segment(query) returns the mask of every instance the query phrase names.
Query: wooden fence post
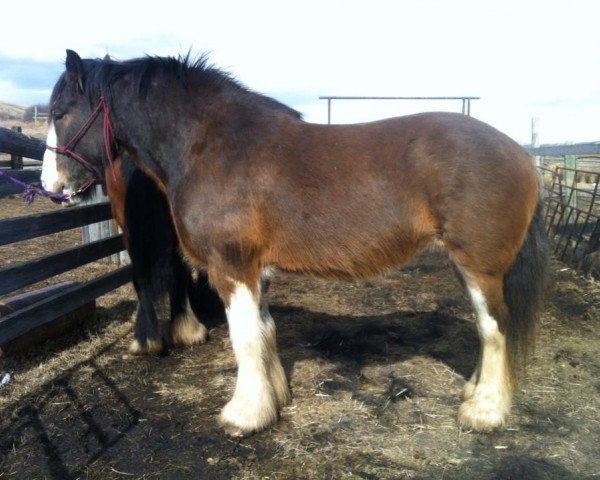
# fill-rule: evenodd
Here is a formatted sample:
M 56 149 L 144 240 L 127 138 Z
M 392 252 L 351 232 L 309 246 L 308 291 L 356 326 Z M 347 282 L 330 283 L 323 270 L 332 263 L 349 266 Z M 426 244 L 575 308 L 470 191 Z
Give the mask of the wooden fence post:
M 23 168 L 23 157 L 19 155 L 13 154 L 11 154 L 11 169 L 20 170 L 24 169 Z M 21 132 L 22 134 L 22 128 L 19 126 L 14 126 L 10 129 L 20 134 Z
M 113 219 L 104 221 L 88 225 L 82 227 L 82 243 L 85 244 L 110 237 L 114 235 Z M 90 205 L 109 201 L 108 196 L 104 194 L 101 185 L 96 185 L 92 187 L 90 192 L 82 202 L 83 205 Z M 112 254 L 107 260 L 111 263 L 119 265 L 121 264 L 121 256 L 118 254 Z

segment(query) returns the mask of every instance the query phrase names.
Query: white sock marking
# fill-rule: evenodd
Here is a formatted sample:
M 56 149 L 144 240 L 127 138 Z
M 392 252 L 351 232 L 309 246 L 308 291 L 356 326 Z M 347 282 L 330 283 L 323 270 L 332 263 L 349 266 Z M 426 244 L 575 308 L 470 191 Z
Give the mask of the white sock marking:
M 203 343 L 207 340 L 208 334 L 207 328 L 201 323 L 200 323 L 192 309 L 188 296 L 186 296 L 185 301 L 186 302 L 185 311 L 175 318 L 172 327 L 172 337 L 175 344 L 187 345 L 191 345 L 199 343 Z
M 259 377 L 263 375 L 260 358 L 260 345 L 263 340 L 265 328 L 261 319 L 259 303 L 246 285 L 237 283 L 235 291 L 231 297 L 229 306 L 226 311 L 232 344 L 239 364 L 240 376 L 243 372 L 254 377 Z M 238 377 L 238 381 L 242 380 Z
M 230 296 L 229 306 L 226 310 L 232 344 L 238 365 L 238 373 L 234 395 L 223 411 L 221 417 L 225 423 L 236 428 L 230 432 L 236 435 L 263 428 L 276 420 L 278 404 L 270 373 L 276 368 L 272 364 L 275 351 L 271 352 L 274 335 L 274 324 L 268 312 L 261 311 L 261 302 L 266 310 L 266 303 L 256 298 L 246 285 L 236 282 L 234 293 Z
M 477 287 L 469 284 L 468 289 L 477 317 L 477 324 L 480 334 L 485 341 L 494 339 L 499 333 L 497 321 L 489 314 L 486 301 L 482 291 Z
M 467 288 L 477 315 L 477 326 L 480 338 L 482 351 L 480 356 L 479 377 L 476 384 L 468 387 L 468 394 L 469 398 L 461 407 L 460 414 L 463 424 L 480 429 L 495 428 L 503 422 L 509 410 L 511 401 L 511 389 L 506 370 L 506 346 L 505 337 L 499 330 L 497 321 L 489 312 L 486 300 L 480 288 L 473 283 L 467 280 Z

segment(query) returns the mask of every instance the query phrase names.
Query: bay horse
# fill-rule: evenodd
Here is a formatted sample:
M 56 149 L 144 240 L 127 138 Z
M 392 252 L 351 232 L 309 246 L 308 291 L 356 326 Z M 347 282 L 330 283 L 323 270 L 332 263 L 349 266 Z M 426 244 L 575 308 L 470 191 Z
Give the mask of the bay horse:
M 517 372 L 532 344 L 544 287 L 546 253 L 536 168 L 526 151 L 501 132 L 471 117 L 449 113 L 425 113 L 356 125 L 321 125 L 305 122 L 297 112 L 272 99 L 249 90 L 217 68 L 208 65 L 206 59 L 146 57 L 124 61 L 81 59 L 77 53 L 67 50 L 66 69 L 56 86 L 51 105 L 51 118 L 59 144 L 66 139 L 99 108 L 103 117 L 94 119 L 77 150 L 87 144 L 106 151 L 104 163 L 110 165 L 112 156 L 126 153 L 165 192 L 183 255 L 192 266 L 203 269 L 224 303 L 238 369 L 234 395 L 221 412 L 220 420 L 229 435 L 243 436 L 263 429 L 277 421 L 279 409 L 290 401 L 290 391 L 276 348 L 275 324 L 268 310 L 262 272 L 273 269 L 346 279 L 376 275 L 407 261 L 419 250 L 434 244 L 446 250 L 473 304 L 481 347 L 476 369 L 464 389 L 464 400 L 457 413 L 460 426 L 487 432 L 503 425 L 508 416 Z M 85 178 L 85 168 L 66 156 L 56 160 L 54 191 L 75 191 Z
M 205 343 L 209 330 L 197 319 L 220 316 L 224 313 L 224 307 L 217 294 L 210 288 L 206 274 L 200 271 L 195 279 L 179 252 L 177 238 L 166 199 L 154 182 L 137 167 L 127 154 L 116 158 L 110 168 L 93 180 L 104 184 L 108 194 L 113 217 L 123 231 L 124 243 L 131 259 L 133 283 L 138 297 L 138 303 L 134 325 L 134 338 L 129 348 L 130 353 L 137 355 L 150 353 L 157 354 L 172 346 Z M 50 166 L 56 164 L 56 151 L 49 149 L 45 151 L 43 172 L 41 179 L 43 184 L 52 184 L 54 171 Z M 75 205 L 91 191 L 86 189 L 62 202 L 68 205 Z M 87 150 L 84 155 L 100 166 L 103 161 L 102 152 Z M 47 144 L 54 144 L 56 140 L 54 126 L 50 125 Z M 87 184 L 92 185 L 91 180 L 86 180 Z

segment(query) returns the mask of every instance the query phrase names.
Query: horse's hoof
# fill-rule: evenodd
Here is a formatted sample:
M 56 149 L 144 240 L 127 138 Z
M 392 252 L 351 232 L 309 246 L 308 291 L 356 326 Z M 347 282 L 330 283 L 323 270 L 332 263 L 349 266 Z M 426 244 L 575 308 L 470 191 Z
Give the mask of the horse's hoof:
M 193 314 L 185 313 L 174 320 L 171 330 L 172 340 L 174 345 L 187 346 L 206 343 L 208 339 L 208 330 L 203 324 L 199 322 Z
M 458 421 L 460 426 L 464 429 L 487 432 L 496 430 L 504 425 L 510 409 L 510 404 L 502 405 L 503 402 L 484 397 L 482 398 L 472 394 L 471 398 L 462 403 L 458 412 Z
M 162 339 L 154 340 L 147 340 L 145 346 L 142 346 L 138 340 L 134 339 L 129 347 L 129 353 L 133 355 L 158 354 L 163 350 L 163 344 Z
M 268 401 L 263 405 L 259 405 L 255 402 L 247 401 L 239 401 L 233 398 L 222 410 L 219 421 L 228 436 L 239 438 L 246 437 L 266 429 L 277 421 L 278 415 L 274 402 Z
M 220 420 L 220 423 L 225 432 L 228 437 L 235 438 L 246 438 L 252 435 L 255 431 L 245 431 L 238 427 L 233 425 L 227 424 L 222 420 Z

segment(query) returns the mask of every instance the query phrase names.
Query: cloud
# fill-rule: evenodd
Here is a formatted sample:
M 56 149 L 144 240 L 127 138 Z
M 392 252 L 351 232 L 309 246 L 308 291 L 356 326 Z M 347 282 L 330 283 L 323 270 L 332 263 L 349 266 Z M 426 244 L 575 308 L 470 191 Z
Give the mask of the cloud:
M 0 100 L 8 103 L 12 103 L 25 106 L 36 104 L 45 104 L 47 103 L 51 93 L 51 88 L 46 89 L 42 88 L 37 89 L 23 88 L 9 81 L 4 80 L 0 78 Z
M 9 80 L 23 89 L 46 89 L 52 86 L 59 76 L 63 69 L 62 65 L 55 62 L 45 62 L 24 58 L 9 58 L 0 54 L 0 79 Z
M 62 65 L 51 62 L 42 62 L 30 59 L 24 59 L 8 58 L 0 54 L 0 100 L 15 103 L 26 105 L 41 103 L 47 103 L 53 86 L 58 77 L 63 69 Z
M 597 19 L 600 15 L 600 4 L 595 0 L 554 1 L 550 0 L 508 0 L 493 3 L 470 0 L 373 1 L 345 0 L 289 2 L 270 0 L 208 2 L 168 1 L 168 8 L 157 0 L 147 0 L 141 10 L 138 3 L 108 0 L 90 16 L 79 0 L 55 0 L 51 2 L 35 2 L 35 16 L 30 2 L 9 2 L 3 8 L 3 18 L 28 18 L 27 35 L 22 35 L 22 22 L 8 21 L 3 25 L 3 37 L 20 39 L 0 44 L 0 81 L 11 83 L 0 90 L 0 100 L 38 102 L 42 91 L 49 90 L 62 69 L 66 48 L 73 48 L 84 57 L 101 57 L 108 53 L 120 60 L 147 54 L 176 55 L 191 50 L 196 53 L 210 52 L 210 61 L 228 71 L 250 88 L 270 95 L 304 112 L 309 120 L 326 121 L 326 104 L 316 98 L 320 95 L 436 96 L 471 95 L 483 97 L 473 105 L 473 114 L 498 127 L 520 141 L 528 141 L 530 117 L 543 116 L 541 125 L 551 126 L 559 141 L 579 125 L 590 141 L 600 139 L 600 132 L 583 123 L 600 114 L 600 51 L 597 47 Z M 380 105 L 354 104 L 333 112 L 336 121 L 361 121 L 391 114 L 410 113 L 403 104 Z M 422 103 L 418 108 L 443 108 Z M 575 107 L 586 111 L 578 116 Z M 566 112 L 561 123 L 560 111 Z

